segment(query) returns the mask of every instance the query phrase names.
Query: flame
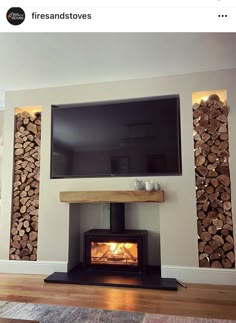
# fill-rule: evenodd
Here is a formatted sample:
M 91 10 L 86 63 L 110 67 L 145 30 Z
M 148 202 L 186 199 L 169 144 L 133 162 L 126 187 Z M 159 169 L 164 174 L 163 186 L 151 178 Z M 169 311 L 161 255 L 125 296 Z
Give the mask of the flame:
M 94 263 L 114 264 L 133 265 L 137 266 L 138 262 L 138 245 L 135 241 L 135 243 L 127 242 L 117 242 L 111 241 L 113 242 L 92 242 L 91 245 L 91 262 Z
M 111 242 L 106 244 L 110 247 L 110 249 L 113 253 L 115 251 L 117 247 L 117 243 Z
M 113 254 L 117 254 L 122 251 L 122 250 L 125 246 L 126 249 L 130 249 L 133 245 L 132 243 L 119 243 L 113 242 L 109 242 L 105 244 L 108 245 L 110 249 L 110 250 Z

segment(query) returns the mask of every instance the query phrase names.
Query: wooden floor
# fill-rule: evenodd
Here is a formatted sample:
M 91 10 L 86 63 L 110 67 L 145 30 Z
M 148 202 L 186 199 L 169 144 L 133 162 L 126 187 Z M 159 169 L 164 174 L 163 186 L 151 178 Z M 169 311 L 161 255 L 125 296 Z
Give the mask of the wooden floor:
M 205 285 L 187 284 L 187 288 L 179 287 L 177 292 L 137 289 L 86 286 L 43 283 L 43 279 L 47 276 L 39 275 L 30 275 L 0 274 L 0 301 L 10 301 L 53 304 L 69 306 L 89 307 L 114 310 L 140 311 L 143 312 L 167 314 L 212 318 L 231 319 L 236 319 L 236 287 L 225 286 Z

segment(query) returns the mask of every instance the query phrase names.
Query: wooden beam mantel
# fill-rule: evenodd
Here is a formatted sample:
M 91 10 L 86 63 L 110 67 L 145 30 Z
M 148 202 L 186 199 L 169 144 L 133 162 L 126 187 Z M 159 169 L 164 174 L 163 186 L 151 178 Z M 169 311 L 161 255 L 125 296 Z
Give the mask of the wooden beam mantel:
M 123 203 L 130 202 L 164 202 L 164 191 L 160 190 L 156 191 L 135 190 L 133 191 L 70 191 L 60 192 L 60 201 L 70 203 L 91 203 L 108 202 L 106 203 L 113 202 L 119 202 Z

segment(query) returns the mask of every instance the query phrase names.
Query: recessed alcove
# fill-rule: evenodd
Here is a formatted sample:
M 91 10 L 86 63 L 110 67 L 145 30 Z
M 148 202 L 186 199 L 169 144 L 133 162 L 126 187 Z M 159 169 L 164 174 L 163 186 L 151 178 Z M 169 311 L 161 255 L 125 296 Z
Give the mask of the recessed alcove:
M 15 108 L 14 129 L 14 163 L 13 172 L 12 197 L 10 239 L 9 259 L 13 260 L 36 261 L 38 250 L 38 227 L 39 205 L 40 173 L 40 159 L 41 137 L 41 106 L 24 106 Z
M 84 246 L 82 236 L 84 232 L 93 229 L 108 229 L 110 224 L 110 204 L 107 202 L 110 200 L 114 202 L 125 201 L 125 225 L 126 229 L 135 230 L 148 230 L 149 234 L 148 238 L 149 246 L 148 252 L 149 264 L 155 266 L 160 266 L 160 216 L 157 202 L 164 202 L 164 191 L 80 191 L 72 192 L 60 192 L 60 200 L 63 202 L 70 202 L 70 209 L 69 214 L 70 218 L 69 251 L 69 270 L 83 260 L 83 250 Z M 79 253 L 77 246 L 79 246 Z M 75 259 L 77 254 L 77 260 Z
M 215 91 L 196 92 L 192 94 L 193 112 L 193 130 L 195 165 L 196 200 L 198 236 L 199 263 L 199 267 L 225 268 L 235 268 L 235 262 L 234 241 L 232 211 L 231 196 L 230 157 L 229 142 L 229 125 L 228 120 L 229 108 L 227 104 L 227 94 L 226 90 L 219 90 Z
M 110 204 L 106 201 L 124 201 L 129 203 L 125 203 L 125 228 L 128 230 L 149 230 L 148 241 L 149 246 L 148 253 L 149 265 L 156 266 L 160 266 L 160 216 L 157 202 L 164 202 L 164 191 L 80 191 L 77 192 L 60 192 L 60 200 L 63 202 L 70 202 L 70 227 L 69 262 L 69 269 L 73 268 L 78 262 L 83 260 L 83 250 L 84 246 L 82 237 L 84 232 L 93 229 L 108 229 L 110 224 Z M 79 259 L 75 260 L 76 252 L 78 256 L 78 251 L 75 245 L 79 245 Z M 96 202 L 100 200 L 100 204 Z
M 154 191 L 150 192 L 144 191 L 108 191 L 88 192 L 61 192 L 60 199 L 64 202 L 70 202 L 69 215 L 70 220 L 69 241 L 69 264 L 67 273 L 55 273 L 46 278 L 45 282 L 54 282 L 73 283 L 93 285 L 125 286 L 128 287 L 176 290 L 176 279 L 161 278 L 160 267 L 160 238 L 159 234 L 160 228 L 158 207 L 156 202 L 164 202 L 164 191 Z M 100 229 L 105 229 L 111 233 L 109 219 L 111 220 L 109 212 L 110 210 L 107 200 L 111 199 L 113 205 L 124 204 L 119 201 L 127 202 L 124 209 L 125 217 L 125 231 L 114 235 L 123 239 L 128 233 L 143 230 L 148 233 L 148 251 L 144 248 L 148 260 L 146 265 L 147 269 L 137 272 L 130 273 L 125 270 L 108 270 L 96 267 L 97 271 L 92 271 L 85 268 L 84 255 L 85 253 L 84 232 L 105 231 Z M 138 200 L 139 195 L 142 202 L 146 201 L 141 209 L 134 206 Z M 115 216 L 120 217 L 119 212 Z M 108 237 L 105 241 L 110 241 Z M 96 203 L 99 199 L 100 203 Z M 149 207 L 146 207 L 147 203 Z
M 70 268 L 73 268 L 75 264 L 75 254 L 79 255 L 79 261 L 83 262 L 83 247 L 84 249 L 83 236 L 84 232 L 93 229 L 109 229 L 110 215 L 110 203 L 99 203 L 91 204 L 87 203 L 83 204 L 76 204 L 70 204 L 69 214 L 70 212 L 70 239 L 69 252 Z M 156 203 L 126 203 L 125 208 L 125 227 L 129 230 L 137 230 L 139 229 L 148 230 L 148 243 L 149 247 L 148 252 L 149 265 L 156 266 L 160 266 L 161 262 L 160 257 L 160 215 L 159 208 Z

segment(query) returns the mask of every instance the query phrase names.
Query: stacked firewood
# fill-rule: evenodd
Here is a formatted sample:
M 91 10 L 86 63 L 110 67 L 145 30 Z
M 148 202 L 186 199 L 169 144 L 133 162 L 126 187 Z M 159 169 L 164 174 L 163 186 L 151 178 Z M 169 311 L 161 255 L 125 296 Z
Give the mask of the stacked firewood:
M 230 173 L 229 166 L 228 116 L 228 107 L 221 101 L 217 95 L 211 95 L 207 101 L 201 101 L 201 104 L 193 104 L 193 126 L 195 162 L 196 193 L 199 243 L 199 267 L 230 268 L 234 267 L 235 263 L 234 243 L 233 234 L 233 225 L 231 203 Z
M 23 112 L 16 115 L 16 121 L 14 149 L 14 172 L 13 195 L 12 218 L 11 227 L 10 250 L 10 259 L 15 260 L 37 260 L 38 213 L 39 205 L 39 183 L 40 161 L 41 122 L 41 112 L 36 113 L 32 116 L 27 112 Z

